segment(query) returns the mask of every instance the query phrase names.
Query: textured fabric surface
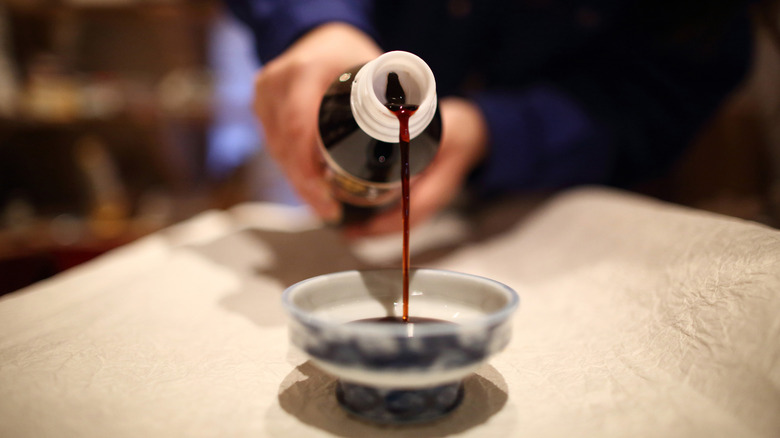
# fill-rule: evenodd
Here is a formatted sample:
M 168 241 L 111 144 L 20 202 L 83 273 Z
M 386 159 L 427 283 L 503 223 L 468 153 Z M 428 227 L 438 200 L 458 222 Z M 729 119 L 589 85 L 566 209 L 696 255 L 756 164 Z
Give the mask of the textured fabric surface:
M 490 277 L 514 287 L 522 298 L 514 323 L 514 336 L 509 348 L 465 381 L 465 401 L 451 416 L 431 424 L 400 428 L 377 427 L 351 418 L 335 404 L 335 382 L 288 347 L 285 318 L 278 298 L 286 285 L 319 273 L 397 262 L 398 242 L 380 239 L 349 246 L 332 230 L 319 227 L 300 211 L 265 205 L 243 205 L 227 212 L 211 212 L 127 246 L 76 269 L 0 299 L 0 437 L 93 436 L 409 437 L 462 436 L 474 437 L 667 436 L 780 437 L 780 241 L 780 232 L 766 227 L 600 189 L 586 189 L 562 194 L 529 211 L 503 206 L 475 219 L 448 218 L 414 234 L 413 264 L 456 270 Z

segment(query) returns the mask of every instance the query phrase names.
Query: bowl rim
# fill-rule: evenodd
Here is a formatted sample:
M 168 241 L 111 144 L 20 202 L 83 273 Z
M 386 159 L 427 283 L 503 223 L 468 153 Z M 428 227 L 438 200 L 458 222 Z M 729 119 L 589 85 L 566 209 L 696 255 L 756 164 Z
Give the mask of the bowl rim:
M 322 329 L 353 332 L 359 334 L 371 335 L 410 337 L 410 326 L 413 326 L 414 337 L 427 336 L 446 335 L 466 331 L 485 329 L 499 325 L 509 319 L 520 304 L 520 297 L 514 289 L 503 283 L 483 276 L 451 270 L 431 268 L 410 268 L 410 274 L 453 275 L 488 284 L 503 292 L 508 298 L 507 303 L 497 310 L 488 314 L 476 318 L 460 321 L 455 324 L 448 322 L 437 323 L 433 322 L 422 324 L 378 324 L 374 322 L 351 321 L 347 323 L 340 321 L 326 319 L 305 311 L 293 303 L 293 296 L 295 292 L 308 283 L 341 277 L 351 276 L 374 272 L 397 272 L 400 277 L 402 268 L 378 268 L 376 269 L 353 269 L 318 275 L 302 280 L 291 285 L 284 290 L 282 296 L 282 303 L 289 316 L 300 322 Z

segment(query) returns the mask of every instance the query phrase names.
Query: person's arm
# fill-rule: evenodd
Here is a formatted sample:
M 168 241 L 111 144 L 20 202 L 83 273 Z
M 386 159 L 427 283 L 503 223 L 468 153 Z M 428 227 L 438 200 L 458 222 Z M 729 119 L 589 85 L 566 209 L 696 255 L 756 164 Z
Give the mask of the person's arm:
M 545 79 L 523 89 L 487 91 L 473 96 L 485 117 L 490 135 L 489 153 L 471 180 L 477 188 L 489 192 L 517 190 L 548 190 L 583 184 L 608 184 L 627 187 L 661 174 L 677 159 L 699 130 L 744 77 L 750 60 L 751 48 L 748 20 L 743 15 L 719 33 L 715 31 L 691 35 L 652 28 L 652 24 L 635 24 L 636 28 L 617 32 L 601 44 L 589 46 L 545 74 Z
M 253 30 L 260 59 L 267 63 L 256 78 L 255 111 L 264 127 L 269 152 L 279 164 L 298 193 L 325 220 L 338 220 L 340 207 L 330 195 L 316 156 L 316 110 L 323 92 L 337 72 L 369 60 L 381 54 L 369 19 L 371 11 L 370 2 L 321 0 L 300 2 L 253 0 L 228 0 L 231 10 Z M 416 180 L 412 198 L 413 209 L 412 224 L 422 222 L 443 206 L 462 188 L 466 175 L 482 156 L 485 139 L 485 127 L 478 109 L 473 103 L 454 98 L 442 100 L 440 105 L 444 128 L 441 152 L 424 176 Z M 378 216 L 367 223 L 347 230 L 348 234 L 357 235 L 386 233 L 400 229 L 400 206 L 395 210 Z
M 586 183 L 602 183 L 607 181 L 613 166 L 614 140 L 606 127 L 597 123 L 571 96 L 552 86 L 539 84 L 523 90 L 498 90 L 480 93 L 473 98 L 482 113 L 489 131 L 489 152 L 471 179 L 478 191 L 485 193 L 496 193 L 517 190 L 549 190 Z

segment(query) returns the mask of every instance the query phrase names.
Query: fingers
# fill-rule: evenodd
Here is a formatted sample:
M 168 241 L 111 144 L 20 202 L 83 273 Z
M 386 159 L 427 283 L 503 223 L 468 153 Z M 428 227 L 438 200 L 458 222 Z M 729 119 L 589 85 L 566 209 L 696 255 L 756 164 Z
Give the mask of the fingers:
M 260 71 L 255 80 L 255 92 L 254 109 L 264 129 L 267 150 L 279 166 L 303 201 L 310 205 L 316 214 L 329 221 L 336 221 L 340 215 L 340 204 L 331 197 L 317 143 L 317 122 L 319 103 L 326 89 L 339 72 L 377 56 L 381 53 L 373 41 L 356 29 L 342 24 L 322 25 L 304 36 L 283 54 L 269 63 Z
M 286 83 L 277 85 L 275 77 L 257 79 L 257 100 L 256 111 L 265 129 L 267 148 L 303 201 L 310 205 L 317 215 L 328 221 L 336 221 L 340 214 L 340 206 L 331 196 L 324 175 L 323 165 L 317 149 L 317 114 L 319 99 L 313 99 L 312 96 L 321 96 L 323 92 L 322 87 L 317 78 L 308 72 L 296 72 L 297 81 L 291 89 Z

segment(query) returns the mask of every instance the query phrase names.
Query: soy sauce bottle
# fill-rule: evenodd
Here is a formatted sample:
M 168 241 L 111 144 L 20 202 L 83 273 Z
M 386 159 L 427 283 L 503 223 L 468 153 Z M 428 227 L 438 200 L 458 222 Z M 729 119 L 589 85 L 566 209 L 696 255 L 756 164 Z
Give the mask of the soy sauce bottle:
M 363 221 L 374 214 L 395 204 L 401 197 L 401 161 L 399 145 L 399 119 L 387 106 L 401 98 L 408 105 L 418 106 L 409 120 L 410 141 L 409 148 L 409 164 L 412 177 L 427 168 L 438 151 L 441 135 L 441 125 L 433 73 L 422 59 L 408 52 L 395 51 L 386 53 L 367 63 L 344 72 L 330 85 L 321 102 L 318 122 L 321 152 L 327 167 L 327 175 L 335 198 L 343 203 L 343 225 Z

